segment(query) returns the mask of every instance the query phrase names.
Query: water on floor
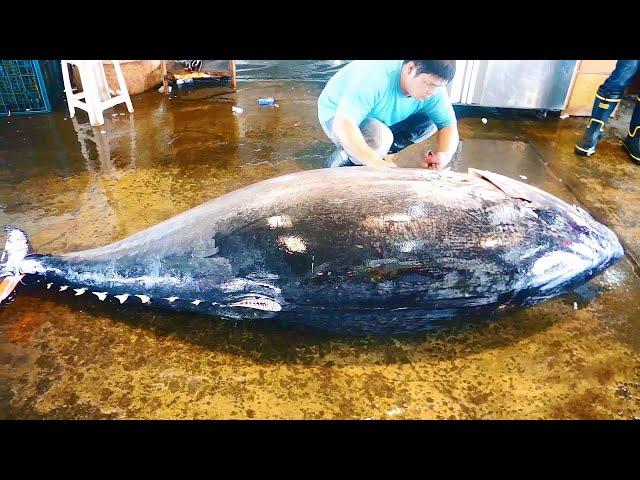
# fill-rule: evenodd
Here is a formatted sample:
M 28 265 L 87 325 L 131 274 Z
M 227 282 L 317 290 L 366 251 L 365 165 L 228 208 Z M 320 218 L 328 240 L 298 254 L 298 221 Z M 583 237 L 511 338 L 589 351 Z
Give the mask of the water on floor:
M 569 202 L 578 203 L 618 233 L 629 255 L 586 285 L 558 299 L 488 322 L 479 322 L 419 335 L 350 337 L 229 322 L 204 316 L 138 309 L 113 311 L 98 303 L 53 301 L 34 294 L 18 295 L 15 302 L 0 311 L 0 418 L 291 419 L 467 419 L 594 418 L 627 419 L 640 417 L 640 281 L 634 272 L 640 253 L 640 167 L 630 162 L 618 142 L 625 123 L 612 127 L 593 158 L 576 157 L 571 151 L 584 126 L 584 119 L 508 119 L 460 118 L 461 145 L 451 168 L 463 172 L 468 166 L 496 171 L 538 186 Z M 225 193 L 260 180 L 305 169 L 319 168 L 332 149 L 316 120 L 316 102 L 321 83 L 284 81 L 241 82 L 236 93 L 224 88 L 184 89 L 165 97 L 154 90 L 133 97 L 135 112 L 130 115 L 122 104 L 105 113 L 106 125 L 91 128 L 83 111 L 72 119 L 64 109 L 49 115 L 0 118 L 0 224 L 18 225 L 29 233 L 34 250 L 55 254 L 103 245 L 125 237 Z M 398 158 L 403 167 L 417 166 L 429 143 L 408 147 Z M 258 107 L 257 97 L 276 97 L 278 108 Z M 242 113 L 233 113 L 231 106 L 242 107 Z

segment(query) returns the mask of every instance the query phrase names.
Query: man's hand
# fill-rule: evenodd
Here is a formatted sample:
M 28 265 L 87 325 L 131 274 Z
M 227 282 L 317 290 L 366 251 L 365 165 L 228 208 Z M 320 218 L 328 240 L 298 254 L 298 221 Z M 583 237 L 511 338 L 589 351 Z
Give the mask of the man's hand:
M 422 167 L 425 168 L 437 170 L 443 170 L 450 161 L 451 157 L 448 153 L 444 152 L 433 152 L 429 151 L 423 160 Z
M 387 165 L 387 166 L 392 168 L 397 166 L 395 162 L 396 159 L 398 154 L 397 153 L 393 154 L 389 153 L 384 157 L 384 160 Z

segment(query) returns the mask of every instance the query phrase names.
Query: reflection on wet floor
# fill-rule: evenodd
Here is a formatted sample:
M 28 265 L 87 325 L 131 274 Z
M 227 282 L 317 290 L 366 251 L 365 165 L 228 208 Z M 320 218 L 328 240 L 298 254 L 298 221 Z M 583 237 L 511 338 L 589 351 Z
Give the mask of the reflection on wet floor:
M 0 418 L 640 418 L 640 284 L 633 261 L 639 251 L 640 172 L 618 148 L 615 130 L 603 141 L 598 158 L 575 158 L 571 149 L 583 126 L 583 119 L 518 120 L 466 118 L 460 120 L 462 143 L 451 169 L 463 172 L 467 167 L 492 170 L 540 187 L 571 203 L 578 203 L 617 232 L 630 255 L 584 286 L 556 300 L 492 320 L 483 319 L 420 335 L 347 337 L 309 331 L 287 330 L 268 324 L 231 322 L 203 316 L 132 309 L 113 309 L 81 299 L 57 303 L 25 289 L 9 307 L 0 310 Z M 65 111 L 43 116 L 0 118 L 0 224 L 18 225 L 29 233 L 35 251 L 57 254 L 102 245 L 121 239 L 218 196 L 257 181 L 306 169 L 319 168 L 332 149 L 317 122 L 315 104 L 322 84 L 310 82 L 240 82 L 237 93 L 220 88 L 177 91 L 166 97 L 153 90 L 132 99 L 136 110 L 130 115 L 122 105 L 105 113 L 105 126 L 91 127 L 82 111 L 72 120 Z M 406 148 L 398 159 L 405 166 L 416 166 L 429 143 Z M 259 107 L 256 99 L 267 96 L 276 97 L 279 108 Z M 234 113 L 230 106 L 242 107 L 243 113 Z

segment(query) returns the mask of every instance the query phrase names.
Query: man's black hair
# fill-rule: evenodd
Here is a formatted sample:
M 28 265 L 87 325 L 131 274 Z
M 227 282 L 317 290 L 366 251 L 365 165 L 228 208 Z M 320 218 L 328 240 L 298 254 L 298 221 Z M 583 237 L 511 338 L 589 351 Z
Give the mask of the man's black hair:
M 413 61 L 417 68 L 417 74 L 432 74 L 449 82 L 452 80 L 455 75 L 456 69 L 456 60 L 404 60 L 404 64 Z

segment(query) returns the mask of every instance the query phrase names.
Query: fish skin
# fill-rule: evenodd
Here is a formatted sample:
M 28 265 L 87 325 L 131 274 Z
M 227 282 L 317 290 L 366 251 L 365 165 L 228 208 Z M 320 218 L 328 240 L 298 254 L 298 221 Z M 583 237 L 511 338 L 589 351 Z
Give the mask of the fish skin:
M 180 309 L 239 319 L 272 319 L 284 325 L 301 325 L 347 333 L 398 333 L 429 330 L 452 319 L 497 313 L 535 304 L 554 297 L 600 273 L 624 254 L 616 235 L 584 211 L 530 185 L 494 173 L 470 169 L 470 173 L 442 172 L 420 169 L 381 169 L 355 167 L 306 171 L 266 180 L 217 198 L 124 239 L 102 247 L 56 256 L 38 256 L 48 282 L 109 293 L 107 300 L 116 295 L 148 295 L 150 307 Z

